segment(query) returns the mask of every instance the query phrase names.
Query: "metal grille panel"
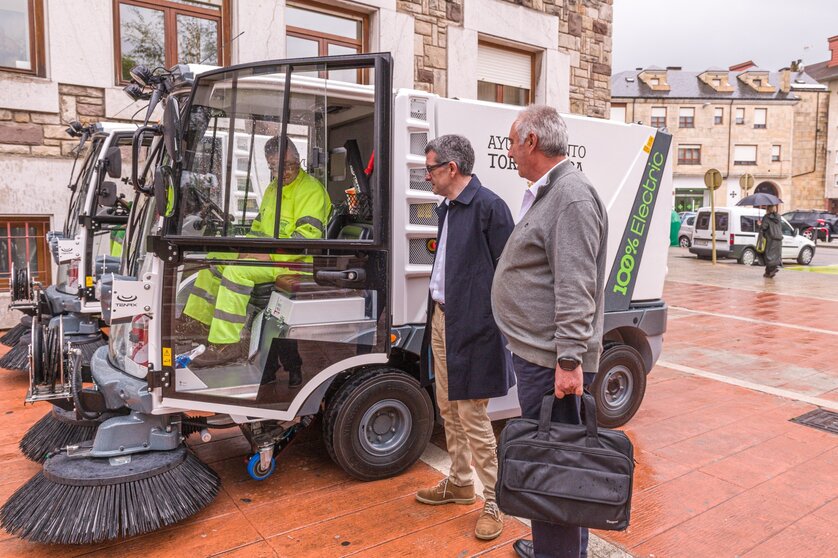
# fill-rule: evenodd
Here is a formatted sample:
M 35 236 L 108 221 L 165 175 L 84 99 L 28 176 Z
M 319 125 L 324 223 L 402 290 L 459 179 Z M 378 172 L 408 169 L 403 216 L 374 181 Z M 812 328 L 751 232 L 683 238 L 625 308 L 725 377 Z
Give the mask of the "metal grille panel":
M 414 155 L 424 155 L 424 149 L 428 142 L 428 134 L 425 132 L 421 133 L 414 133 L 410 134 L 410 153 Z
M 410 169 L 410 188 L 414 190 L 428 191 L 428 192 L 432 191 L 432 186 L 430 182 L 425 180 L 426 173 L 425 169 Z
M 438 217 L 435 210 L 436 206 L 434 203 L 422 203 L 418 204 L 411 204 L 409 207 L 409 221 L 411 224 L 432 226 L 436 227 L 438 223 Z
M 816 409 L 803 415 L 790 419 L 793 422 L 811 427 L 835 434 L 838 434 L 838 413 L 821 409 Z
M 423 121 L 427 120 L 427 99 L 411 99 L 410 104 L 410 113 L 412 118 L 418 119 Z
M 433 265 L 434 254 L 429 251 L 427 245 L 427 239 L 409 239 L 409 256 L 408 260 L 410 264 L 421 265 Z

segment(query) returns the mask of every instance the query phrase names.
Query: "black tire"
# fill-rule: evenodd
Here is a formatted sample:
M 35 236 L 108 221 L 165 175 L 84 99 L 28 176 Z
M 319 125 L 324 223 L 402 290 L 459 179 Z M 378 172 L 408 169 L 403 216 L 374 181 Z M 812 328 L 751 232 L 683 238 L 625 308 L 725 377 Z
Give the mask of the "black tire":
M 600 360 L 599 370 L 590 389 L 597 403 L 597 422 L 601 427 L 614 428 L 624 425 L 633 417 L 639 408 L 645 394 L 646 384 L 646 373 L 641 356 L 634 348 L 623 344 L 615 344 L 605 349 Z
M 797 258 L 798 264 L 803 265 L 810 265 L 813 258 L 814 250 L 809 246 L 804 246 L 801 250 Z
M 688 248 L 691 246 L 691 242 L 689 238 L 690 237 L 688 237 L 684 235 L 679 238 L 679 246 L 683 248 Z
M 740 264 L 752 266 L 758 261 L 758 256 L 756 251 L 752 248 L 749 247 L 744 249 L 739 259 Z
M 434 409 L 429 393 L 413 378 L 400 370 L 389 368 L 377 368 L 356 373 L 341 386 L 329 403 L 323 414 L 323 439 L 330 457 L 352 477 L 366 481 L 388 478 L 404 471 L 420 457 L 428 443 L 433 429 Z

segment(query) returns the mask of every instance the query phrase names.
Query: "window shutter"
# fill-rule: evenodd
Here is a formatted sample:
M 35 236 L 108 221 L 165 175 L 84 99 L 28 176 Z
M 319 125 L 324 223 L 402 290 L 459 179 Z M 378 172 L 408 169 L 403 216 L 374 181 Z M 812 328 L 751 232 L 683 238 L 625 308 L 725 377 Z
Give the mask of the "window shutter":
M 664 107 L 652 107 L 651 110 L 651 116 L 654 117 L 666 117 L 666 108 Z
M 684 117 L 693 117 L 694 115 L 694 108 L 683 108 L 683 107 L 679 109 L 679 116 Z
M 766 121 L 767 109 L 754 109 L 754 125 L 765 125 Z
M 530 90 L 532 86 L 532 56 L 527 54 L 508 50 L 479 43 L 478 49 L 477 80 Z
M 752 162 L 756 161 L 757 147 L 754 145 L 736 145 L 734 148 L 734 161 Z
M 626 122 L 626 106 L 612 106 L 610 112 L 610 119 L 615 121 L 622 122 Z

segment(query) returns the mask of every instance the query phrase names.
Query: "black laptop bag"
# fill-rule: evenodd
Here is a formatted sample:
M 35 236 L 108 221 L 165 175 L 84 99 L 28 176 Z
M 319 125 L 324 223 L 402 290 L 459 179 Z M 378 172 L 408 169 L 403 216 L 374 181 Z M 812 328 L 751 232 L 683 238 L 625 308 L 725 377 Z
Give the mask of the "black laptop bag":
M 556 399 L 552 393 L 544 397 L 538 421 L 520 418 L 510 420 L 502 431 L 498 447 L 499 468 L 496 489 L 497 502 L 501 510 L 510 515 L 535 520 L 607 530 L 625 530 L 629 524 L 634 465 L 633 447 L 627 436 L 619 431 L 597 428 L 594 396 L 586 392 L 582 399 L 585 424 L 573 425 L 550 422 L 552 406 Z

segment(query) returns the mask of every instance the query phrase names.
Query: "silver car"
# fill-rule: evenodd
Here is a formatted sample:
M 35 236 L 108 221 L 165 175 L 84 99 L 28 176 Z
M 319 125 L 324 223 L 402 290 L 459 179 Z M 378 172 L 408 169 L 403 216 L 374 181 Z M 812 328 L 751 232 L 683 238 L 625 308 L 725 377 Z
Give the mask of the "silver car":
M 678 235 L 679 245 L 684 248 L 688 248 L 691 246 L 695 225 L 696 215 L 695 213 L 685 216 L 681 223 Z

